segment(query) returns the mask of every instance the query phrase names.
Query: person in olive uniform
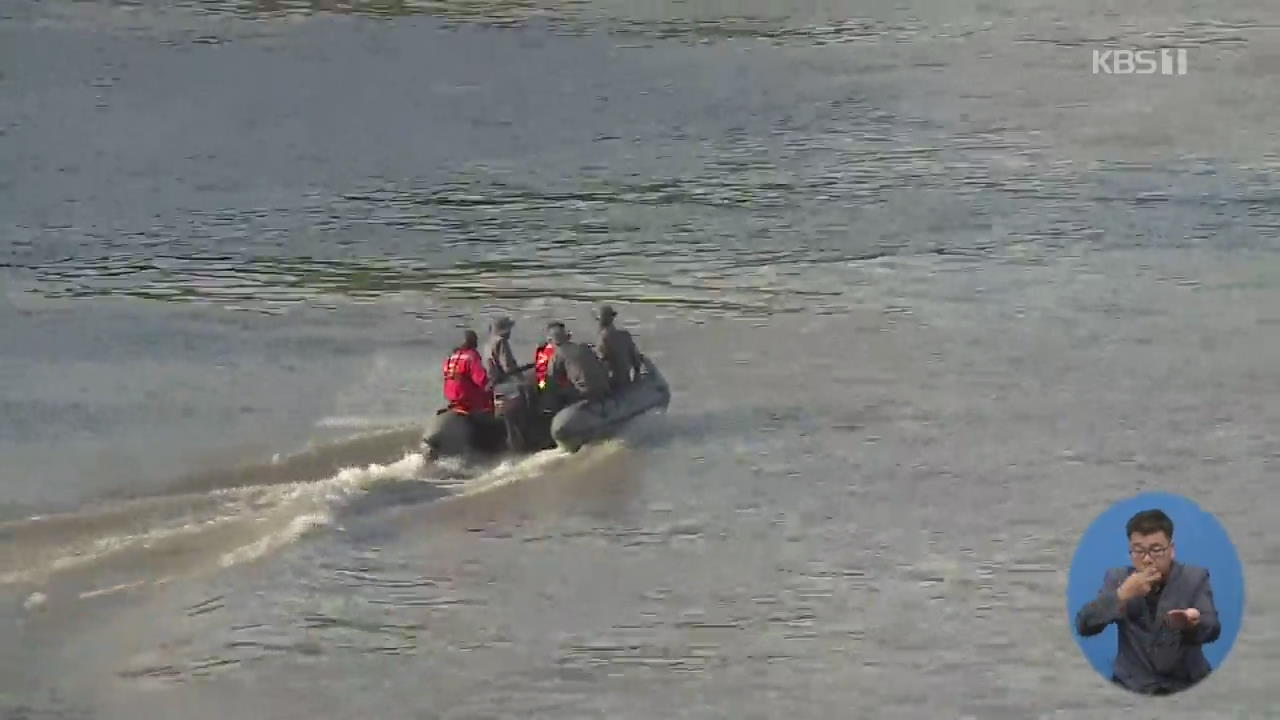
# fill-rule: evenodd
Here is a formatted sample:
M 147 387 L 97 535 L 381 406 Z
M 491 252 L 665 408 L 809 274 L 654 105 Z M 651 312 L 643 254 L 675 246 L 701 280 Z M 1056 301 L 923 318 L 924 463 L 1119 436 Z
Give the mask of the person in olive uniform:
M 488 376 L 492 382 L 497 383 L 510 374 L 518 372 L 520 367 L 511 348 L 510 337 L 514 324 L 513 320 L 507 316 L 502 316 L 495 319 L 491 327 L 491 334 L 485 346 L 484 359 Z
M 599 323 L 599 340 L 595 351 L 608 370 L 611 390 L 616 391 L 639 379 L 643 365 L 642 358 L 630 333 L 614 325 L 614 319 L 618 313 L 609 305 L 602 305 L 598 310 L 596 316 Z
M 534 397 L 532 389 L 521 382 L 515 389 L 514 393 L 508 388 L 500 399 L 495 392 L 495 400 L 506 429 L 507 445 L 510 450 L 520 453 L 535 449 L 539 441 L 530 433 L 533 429 L 530 424 L 533 419 Z M 495 318 L 491 325 L 491 334 L 486 344 L 483 356 L 491 385 L 496 386 L 509 377 L 523 372 L 527 367 L 521 367 L 516 359 L 510 343 L 510 336 L 515 323 L 510 317 L 505 315 Z
M 550 325 L 551 332 L 550 337 L 556 349 L 549 365 L 547 389 L 555 393 L 557 408 L 561 408 L 583 399 L 597 401 L 606 397 L 610 391 L 609 374 L 605 366 L 590 348 L 572 341 L 563 323 L 556 322 Z

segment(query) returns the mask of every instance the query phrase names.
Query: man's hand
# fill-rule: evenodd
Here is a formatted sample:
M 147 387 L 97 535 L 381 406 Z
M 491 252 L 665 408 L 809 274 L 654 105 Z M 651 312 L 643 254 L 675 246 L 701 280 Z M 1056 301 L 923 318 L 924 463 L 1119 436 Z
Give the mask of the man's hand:
M 1191 629 L 1198 625 L 1200 618 L 1200 612 L 1195 608 L 1169 610 L 1167 614 L 1166 621 L 1171 628 L 1177 630 Z
M 1117 590 L 1117 594 L 1122 603 L 1134 598 L 1147 596 L 1153 585 L 1160 577 L 1159 570 L 1154 567 L 1149 567 L 1133 573 L 1126 578 Z

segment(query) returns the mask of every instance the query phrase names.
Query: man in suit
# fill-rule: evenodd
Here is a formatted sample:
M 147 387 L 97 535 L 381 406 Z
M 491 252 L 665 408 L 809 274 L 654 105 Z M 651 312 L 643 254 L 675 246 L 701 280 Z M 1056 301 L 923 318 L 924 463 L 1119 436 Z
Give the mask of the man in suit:
M 1097 635 L 1114 621 L 1118 630 L 1118 650 L 1113 666 L 1113 681 L 1131 691 L 1149 695 L 1165 695 L 1178 692 L 1198 683 L 1212 672 L 1200 646 L 1218 639 L 1221 630 L 1207 569 L 1176 562 L 1173 540 L 1174 529 L 1171 519 L 1161 510 L 1145 510 L 1134 515 L 1126 525 L 1132 566 L 1107 570 L 1098 596 L 1076 614 L 1076 628 L 1082 636 Z

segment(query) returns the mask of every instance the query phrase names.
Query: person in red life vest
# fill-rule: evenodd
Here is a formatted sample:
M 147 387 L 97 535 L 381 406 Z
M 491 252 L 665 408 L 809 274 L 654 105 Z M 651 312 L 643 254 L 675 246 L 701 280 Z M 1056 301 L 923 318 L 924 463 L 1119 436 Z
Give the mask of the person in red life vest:
M 537 390 L 546 390 L 551 380 L 550 370 L 556 354 L 558 336 L 563 342 L 572 339 L 572 333 L 568 332 L 563 322 L 553 321 L 547 324 L 547 340 L 536 348 L 534 359 L 535 379 Z M 557 384 L 559 389 L 572 389 L 572 383 L 564 376 L 558 378 Z
M 508 448 L 516 452 L 531 451 L 555 446 L 550 437 L 550 415 L 556 408 L 553 402 L 555 393 L 546 392 L 548 388 L 548 373 L 555 355 L 555 346 L 550 337 L 535 349 L 533 364 L 517 368 L 521 373 L 531 367 L 534 371 L 533 384 L 521 383 L 516 393 L 504 396 L 502 406 L 495 411 L 501 415 L 506 427 Z M 559 323 L 550 323 L 549 330 Z
M 460 413 L 469 415 L 488 414 L 493 412 L 493 397 L 484 363 L 478 351 L 478 336 L 473 330 L 467 329 L 464 334 L 464 343 L 453 351 L 442 365 L 443 381 L 443 393 L 450 409 Z
M 535 349 L 534 360 L 535 378 L 538 389 L 545 389 L 546 385 L 548 370 L 555 351 L 554 345 L 549 339 Z

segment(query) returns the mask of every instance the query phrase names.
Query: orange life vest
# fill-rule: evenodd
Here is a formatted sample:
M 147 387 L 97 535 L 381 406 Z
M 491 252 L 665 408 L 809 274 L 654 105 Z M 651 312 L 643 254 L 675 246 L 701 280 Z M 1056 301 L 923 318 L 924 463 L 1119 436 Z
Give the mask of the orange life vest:
M 537 347 L 534 358 L 535 368 L 535 379 L 539 388 L 545 387 L 550 363 L 554 355 L 555 349 L 554 345 L 550 343 L 546 343 Z

